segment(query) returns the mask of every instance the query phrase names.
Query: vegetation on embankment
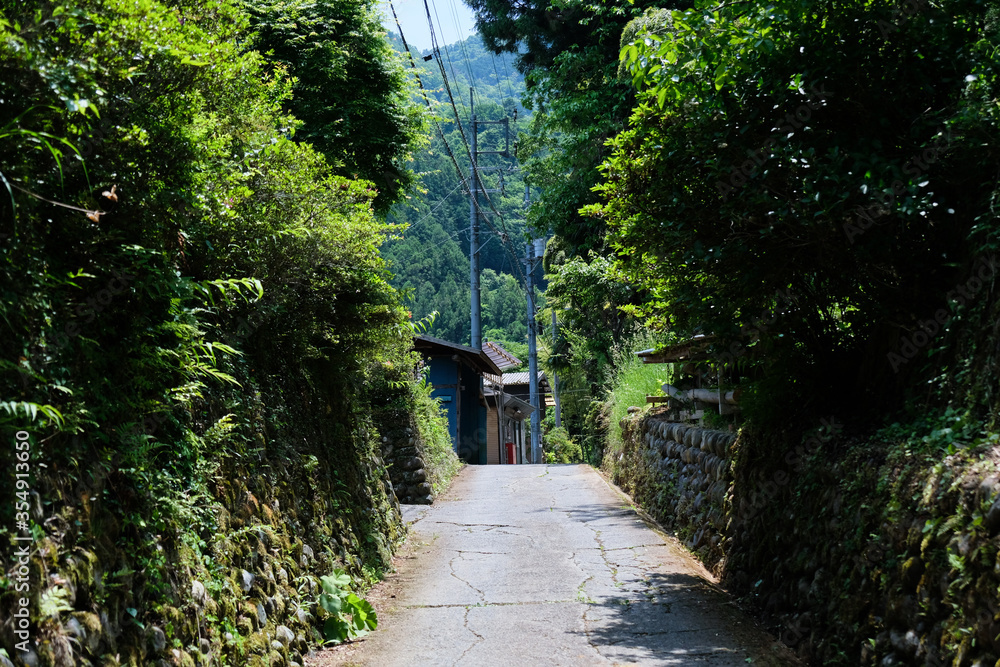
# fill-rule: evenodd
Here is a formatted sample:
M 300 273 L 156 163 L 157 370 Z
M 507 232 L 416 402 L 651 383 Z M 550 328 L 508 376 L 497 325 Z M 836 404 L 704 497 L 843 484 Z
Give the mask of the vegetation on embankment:
M 407 146 L 420 129 L 399 64 L 382 35 L 373 5 L 365 2 L 324 6 L 342 21 L 316 20 L 319 5 L 295 2 L 247 10 L 239 2 L 4 2 L 0 31 L 0 347 L 0 458 L 13 475 L 16 432 L 30 445 L 28 490 L 0 484 L 0 647 L 19 665 L 295 664 L 321 637 L 318 578 L 341 566 L 361 589 L 384 569 L 403 528 L 379 448 L 379 433 L 388 429 L 385 406 L 414 410 L 411 328 L 377 249 L 394 230 L 375 215 L 401 192 L 356 177 L 378 178 L 390 167 L 403 183 Z M 19 590 L 15 537 L 27 537 L 28 590 Z M 336 79 L 317 89 L 288 75 L 317 66 Z M 27 601 L 29 642 L 15 633 L 22 597 Z M 261 17 L 286 33 L 254 30 Z M 305 140 L 319 135 L 329 139 L 316 149 Z M 293 25 L 313 27 L 305 42 Z

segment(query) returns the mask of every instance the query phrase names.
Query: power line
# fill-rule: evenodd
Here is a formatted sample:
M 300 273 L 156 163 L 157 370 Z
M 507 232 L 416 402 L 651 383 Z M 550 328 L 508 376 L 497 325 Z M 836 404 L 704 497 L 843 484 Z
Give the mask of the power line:
M 471 63 L 465 43 L 466 40 L 460 39 L 459 44 L 464 56 L 467 72 L 468 70 L 470 85 L 474 78 Z M 449 0 L 449 6 L 451 10 L 452 16 L 458 36 L 463 34 L 459 21 L 457 9 L 455 4 L 455 0 Z M 435 5 L 435 12 L 437 11 Z
M 459 79 L 447 45 L 444 45 L 443 48 L 454 78 L 455 82 L 458 83 Z M 435 1 L 431 0 L 431 3 L 434 7 L 434 13 L 437 20 L 439 29 L 443 32 L 443 25 L 439 17 Z M 437 48 L 437 45 L 435 33 L 432 26 L 431 31 L 432 43 L 439 56 L 441 50 Z M 470 69 L 470 85 L 472 85 L 471 67 Z M 463 106 L 463 110 L 467 111 L 464 106 L 464 102 L 459 101 Z M 428 18 L 430 21 L 430 15 L 428 11 Z
M 401 39 L 409 57 L 411 67 L 415 73 L 420 90 L 430 113 L 432 121 L 436 128 L 448 155 L 456 169 L 460 182 L 468 190 L 469 188 L 452 150 L 445 136 L 440 124 L 434 117 L 434 112 L 429 95 L 423 84 L 417 66 L 406 42 L 404 34 L 393 4 L 390 0 L 390 6 L 400 34 Z M 448 88 L 447 78 L 439 57 L 438 59 L 446 87 L 457 119 L 457 110 L 454 105 L 454 101 Z M 436 51 L 436 40 L 433 29 L 431 24 L 431 37 Z M 428 20 L 431 18 L 428 11 Z M 426 0 L 424 2 L 426 10 Z
M 518 285 L 524 290 L 526 298 L 531 302 L 532 296 L 527 293 L 527 280 L 521 269 L 517 254 L 509 249 L 510 239 L 503 217 L 493 204 L 487 192 L 481 176 L 478 170 L 473 170 L 473 181 L 484 194 L 490 207 L 498 216 L 504 229 L 504 234 L 500 233 L 488 218 L 479 203 L 478 198 L 470 185 L 466 187 L 475 206 L 477 213 L 481 215 L 482 219 L 499 239 L 520 278 Z M 459 178 L 459 185 L 446 195 L 429 214 L 420 220 L 418 224 L 428 218 L 454 193 L 457 188 L 467 184 L 462 171 L 440 125 L 434 117 L 434 111 L 427 91 L 424 87 L 413 57 L 406 42 L 399 20 L 391 0 L 389 0 L 393 15 L 404 47 L 407 51 L 411 66 L 417 77 L 417 81 L 434 124 Z M 434 32 L 429 10 L 427 6 L 427 0 L 424 0 L 425 7 L 431 32 L 432 43 L 442 74 L 443 83 L 449 97 L 462 140 L 470 157 L 470 164 L 475 164 L 475 160 L 469 147 L 465 135 L 461 131 L 461 123 L 440 54 Z M 474 251 L 470 232 L 470 252 Z M 461 235 L 461 229 L 448 238 Z M 473 123 L 472 132 L 479 131 Z M 481 246 L 486 247 L 489 241 Z M 510 328 L 509 321 L 506 329 Z
M 498 91 L 502 94 L 502 90 L 501 81 L 496 63 L 496 59 L 491 51 L 490 55 L 497 83 L 497 87 Z
M 521 270 L 516 253 L 509 248 L 510 241 L 502 215 L 493 204 L 480 175 L 477 170 L 474 175 L 474 183 L 484 195 L 490 208 L 500 219 L 505 233 L 500 233 L 486 215 L 476 197 L 471 197 L 478 213 L 482 214 L 482 219 L 501 240 L 506 250 L 511 256 L 519 277 L 519 283 L 523 289 L 527 290 L 527 278 Z M 425 11 L 430 31 L 433 52 L 436 57 L 442 76 L 443 84 L 459 128 L 461 128 L 461 122 L 437 41 L 428 1 L 424 0 Z M 417 73 L 417 80 L 429 110 L 433 116 L 433 109 L 427 92 L 424 87 L 411 52 L 409 51 L 402 28 L 393 4 L 390 0 L 390 6 L 404 46 L 407 50 L 411 66 Z M 464 175 L 439 123 L 435 119 L 434 123 L 443 144 L 461 182 L 466 183 Z M 459 133 L 470 159 L 470 163 L 474 163 L 471 150 L 464 133 Z M 471 193 L 472 187 L 467 185 L 465 189 Z
M 424 5 L 430 31 L 432 46 L 441 72 L 446 93 L 449 99 L 457 124 L 461 128 L 461 122 L 448 79 L 437 41 L 429 6 L 428 0 L 424 0 Z M 502 214 L 496 208 L 488 194 L 478 170 L 473 175 L 474 181 L 473 186 L 482 191 L 490 208 L 501 219 L 501 224 L 505 229 L 503 238 L 509 238 Z M 471 164 L 475 164 L 475 160 L 467 139 L 464 133 L 460 134 Z M 527 290 L 527 280 L 518 263 L 515 263 L 523 286 Z M 496 234 L 501 234 L 487 217 L 483 214 L 482 219 Z M 478 197 L 471 196 L 478 213 L 483 213 L 481 206 L 478 201 Z M 461 178 L 464 178 L 457 162 L 452 155 L 453 162 Z M 516 259 L 517 253 L 507 249 Z M 477 131 L 474 126 L 471 131 Z
M 453 193 L 465 184 L 464 182 L 460 182 L 459 184 L 443 197 L 429 213 L 416 222 L 408 226 L 411 230 L 428 219 L 436 213 L 437 211 Z
M 506 61 L 504 54 L 500 54 L 500 59 L 505 71 L 505 78 L 507 82 L 508 86 L 509 93 L 512 98 L 516 100 L 515 95 L 514 97 L 513 89 Z

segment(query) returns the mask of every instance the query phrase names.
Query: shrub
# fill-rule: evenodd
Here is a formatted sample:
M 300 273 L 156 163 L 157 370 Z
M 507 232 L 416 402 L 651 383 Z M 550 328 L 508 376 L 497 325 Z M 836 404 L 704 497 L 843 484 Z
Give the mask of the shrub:
M 558 427 L 548 432 L 545 437 L 545 463 L 578 463 L 582 461 L 582 451 L 580 446 L 564 427 Z
M 663 341 L 656 339 L 650 331 L 641 331 L 627 340 L 623 345 L 614 347 L 612 351 L 614 364 L 609 380 L 610 390 L 602 406 L 602 416 L 607 426 L 605 444 L 605 452 L 620 452 L 623 446 L 620 428 L 617 426 L 627 414 L 630 406 L 644 407 L 647 394 L 662 394 L 661 385 L 669 381 L 669 367 L 661 364 L 646 364 L 635 355 L 635 351 L 655 347 Z

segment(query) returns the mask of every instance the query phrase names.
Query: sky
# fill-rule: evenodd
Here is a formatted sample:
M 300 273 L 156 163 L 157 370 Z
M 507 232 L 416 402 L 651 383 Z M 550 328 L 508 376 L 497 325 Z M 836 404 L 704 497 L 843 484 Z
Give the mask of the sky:
M 449 45 L 462 40 L 474 33 L 474 20 L 472 10 L 460 0 L 427 0 L 434 23 L 435 34 L 439 46 Z M 409 45 L 423 51 L 431 49 L 430 32 L 423 0 L 392 0 L 406 40 Z M 380 6 L 383 13 L 383 26 L 392 33 L 398 35 L 398 29 L 392 15 L 388 0 L 381 0 Z

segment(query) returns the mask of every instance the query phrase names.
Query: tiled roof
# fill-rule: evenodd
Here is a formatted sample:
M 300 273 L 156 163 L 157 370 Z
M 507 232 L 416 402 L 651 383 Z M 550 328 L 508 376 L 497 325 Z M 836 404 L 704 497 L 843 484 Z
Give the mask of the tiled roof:
M 521 361 L 497 343 L 488 341 L 483 343 L 483 350 L 490 359 L 502 370 L 508 368 L 512 368 L 521 365 Z

